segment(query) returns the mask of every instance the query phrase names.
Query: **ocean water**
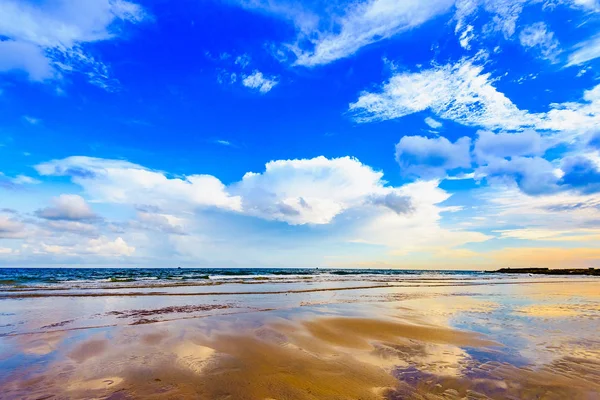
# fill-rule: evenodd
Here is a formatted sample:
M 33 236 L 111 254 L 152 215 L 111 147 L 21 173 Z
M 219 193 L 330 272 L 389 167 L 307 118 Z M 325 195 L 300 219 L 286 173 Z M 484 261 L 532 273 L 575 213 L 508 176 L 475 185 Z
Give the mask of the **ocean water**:
M 8 286 L 17 286 L 22 287 L 40 285 L 50 286 L 54 284 L 80 284 L 134 282 L 159 283 L 157 282 L 182 281 L 191 282 L 195 281 L 220 280 L 231 278 L 243 279 L 247 278 L 254 279 L 262 277 L 266 279 L 280 277 L 333 277 L 372 276 L 436 278 L 454 278 L 483 277 L 484 271 L 453 271 L 370 269 L 322 269 L 318 268 L 308 269 L 286 268 L 158 268 L 0 268 L 0 288 Z

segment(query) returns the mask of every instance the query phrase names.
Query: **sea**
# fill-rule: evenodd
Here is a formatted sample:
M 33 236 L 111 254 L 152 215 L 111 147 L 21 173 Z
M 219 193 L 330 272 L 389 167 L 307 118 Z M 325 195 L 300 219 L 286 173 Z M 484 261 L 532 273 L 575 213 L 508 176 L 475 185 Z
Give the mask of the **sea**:
M 375 277 L 380 276 L 413 278 L 482 278 L 491 275 L 481 271 L 427 270 L 371 269 L 337 269 L 315 268 L 0 268 L 0 288 L 38 286 L 50 287 L 54 285 L 87 286 L 104 285 L 108 283 L 137 283 L 147 285 L 191 282 L 206 283 L 213 283 L 232 279 L 256 281 L 262 279 L 267 280 L 279 277 L 283 278 L 306 277 L 333 278 L 359 276 L 364 278 L 368 276 Z

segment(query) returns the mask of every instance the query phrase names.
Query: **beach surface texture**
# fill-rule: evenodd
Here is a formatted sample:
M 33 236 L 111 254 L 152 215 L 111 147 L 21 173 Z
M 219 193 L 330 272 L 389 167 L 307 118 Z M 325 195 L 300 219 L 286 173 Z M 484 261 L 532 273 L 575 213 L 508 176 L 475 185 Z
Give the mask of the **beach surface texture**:
M 250 399 L 600 399 L 600 278 L 593 276 L 560 276 L 473 272 L 356 270 L 302 270 L 82 269 L 0 269 L 0 398 L 5 399 Z

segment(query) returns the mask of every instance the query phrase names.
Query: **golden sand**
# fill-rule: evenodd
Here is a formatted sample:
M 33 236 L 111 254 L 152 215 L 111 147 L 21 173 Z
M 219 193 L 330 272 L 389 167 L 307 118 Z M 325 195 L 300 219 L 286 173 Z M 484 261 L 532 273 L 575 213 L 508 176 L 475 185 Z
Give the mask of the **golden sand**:
M 532 335 L 545 327 L 545 319 L 513 320 L 522 316 L 550 318 L 559 328 L 563 318 L 569 321 L 568 328 L 594 330 L 596 318 L 574 318 L 597 310 L 595 291 L 589 284 L 579 293 L 578 287 L 564 288 L 528 306 L 515 306 L 506 314 L 497 314 L 519 328 L 518 333 L 536 340 L 527 349 L 538 364 L 497 360 L 508 349 L 482 334 L 451 328 L 450 320 L 465 313 L 478 314 L 479 321 L 486 321 L 503 305 L 491 300 L 476 300 L 463 292 L 453 298 L 442 290 L 425 296 L 405 296 L 396 302 L 369 304 L 352 303 L 368 317 L 348 317 L 348 311 L 323 308 L 307 312 L 295 310 L 284 317 L 269 313 L 243 314 L 106 328 L 100 330 L 47 332 L 4 339 L 15 346 L 15 352 L 33 356 L 53 355 L 46 364 L 33 365 L 12 375 L 2 385 L 2 399 L 40 398 L 177 399 L 193 398 L 225 400 L 276 400 L 477 399 L 600 399 L 600 342 L 581 335 L 561 336 L 557 329 L 541 330 L 550 336 L 537 338 Z M 534 286 L 531 301 L 550 289 Z M 546 359 L 537 354 L 536 346 L 542 346 Z M 197 311 L 197 304 L 183 309 Z

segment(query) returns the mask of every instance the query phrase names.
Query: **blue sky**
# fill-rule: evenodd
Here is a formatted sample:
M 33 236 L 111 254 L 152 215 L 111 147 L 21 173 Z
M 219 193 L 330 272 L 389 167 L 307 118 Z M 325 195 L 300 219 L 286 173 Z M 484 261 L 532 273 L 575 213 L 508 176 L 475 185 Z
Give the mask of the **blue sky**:
M 523 0 L 333 1 L 236 0 L 216 1 L 0 0 L 0 266 L 48 266 L 351 267 L 461 269 L 486 269 L 509 266 L 587 267 L 600 265 L 600 3 L 596 0 L 527 1 Z

